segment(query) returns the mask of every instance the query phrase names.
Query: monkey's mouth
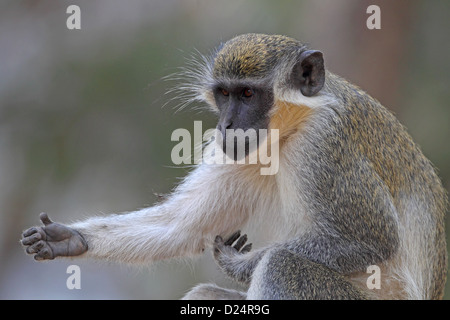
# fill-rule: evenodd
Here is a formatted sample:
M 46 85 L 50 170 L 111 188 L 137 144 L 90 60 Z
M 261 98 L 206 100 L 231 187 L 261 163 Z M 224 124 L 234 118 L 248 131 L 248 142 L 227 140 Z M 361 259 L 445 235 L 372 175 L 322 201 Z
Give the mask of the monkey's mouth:
M 226 156 L 234 161 L 238 161 L 242 160 L 258 148 L 259 142 L 259 136 L 256 132 L 252 133 L 250 129 L 244 132 L 242 129 L 234 130 L 226 129 L 227 132 L 221 135 L 222 137 L 221 141 L 216 141 L 221 145 L 222 149 Z

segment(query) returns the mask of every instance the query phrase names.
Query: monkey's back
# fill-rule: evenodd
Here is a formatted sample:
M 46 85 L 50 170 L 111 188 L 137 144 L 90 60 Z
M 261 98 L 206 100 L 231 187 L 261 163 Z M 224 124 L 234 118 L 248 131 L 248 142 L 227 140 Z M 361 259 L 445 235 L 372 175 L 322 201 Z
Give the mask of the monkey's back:
M 398 229 L 399 243 L 397 252 L 383 266 L 388 278 L 398 282 L 402 288 L 394 296 L 399 294 L 411 299 L 440 299 L 443 295 L 447 270 L 447 256 L 444 221 L 447 208 L 447 196 L 431 162 L 427 159 L 395 116 L 374 99 L 360 89 L 337 76 L 329 72 L 326 87 L 340 100 L 342 108 L 335 109 L 336 119 L 340 124 L 338 134 L 347 145 L 352 156 L 365 158 L 370 161 L 373 171 L 385 184 L 389 191 L 397 213 L 396 221 Z

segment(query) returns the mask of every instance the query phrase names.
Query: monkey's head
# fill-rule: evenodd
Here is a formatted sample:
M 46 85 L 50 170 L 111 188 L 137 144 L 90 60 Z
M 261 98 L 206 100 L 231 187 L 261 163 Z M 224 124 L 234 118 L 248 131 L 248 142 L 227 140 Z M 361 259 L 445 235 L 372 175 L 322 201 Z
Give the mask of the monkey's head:
M 222 134 L 224 151 L 231 157 L 238 158 L 236 151 L 238 149 L 236 136 L 233 137 L 234 153 L 230 155 L 226 146 L 230 130 L 243 129 L 239 132 L 247 132 L 251 129 L 256 131 L 256 144 L 249 143 L 253 136 L 245 134 L 245 155 L 252 151 L 250 146 L 259 144 L 259 129 L 269 129 L 270 120 L 276 110 L 277 102 L 284 101 L 293 102 L 301 100 L 294 97 L 312 97 L 318 94 L 324 85 L 325 73 L 323 58 L 321 51 L 308 50 L 305 45 L 294 39 L 285 36 L 256 34 L 245 34 L 236 37 L 221 45 L 215 54 L 207 62 L 202 72 L 196 72 L 202 78 L 199 82 L 203 99 L 207 101 L 219 117 L 217 128 Z

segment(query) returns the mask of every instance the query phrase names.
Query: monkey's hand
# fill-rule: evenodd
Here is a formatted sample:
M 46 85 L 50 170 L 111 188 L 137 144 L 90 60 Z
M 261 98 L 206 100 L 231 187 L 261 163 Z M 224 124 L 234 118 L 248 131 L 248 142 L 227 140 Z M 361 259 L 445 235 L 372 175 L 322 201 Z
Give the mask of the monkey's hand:
M 60 256 L 77 256 L 87 251 L 88 247 L 86 242 L 82 235 L 75 230 L 61 224 L 51 221 L 45 212 L 40 214 L 40 219 L 44 225 L 43 227 L 33 227 L 23 231 L 21 243 L 26 247 L 26 252 L 29 254 L 34 254 L 34 260 L 50 260 Z
M 215 241 L 213 246 L 214 252 L 214 257 L 219 265 L 219 266 L 224 267 L 232 258 L 237 256 L 248 252 L 251 250 L 252 244 L 244 245 L 247 241 L 247 235 L 241 235 L 240 231 L 236 231 L 231 237 L 224 241 L 221 236 L 216 236 Z

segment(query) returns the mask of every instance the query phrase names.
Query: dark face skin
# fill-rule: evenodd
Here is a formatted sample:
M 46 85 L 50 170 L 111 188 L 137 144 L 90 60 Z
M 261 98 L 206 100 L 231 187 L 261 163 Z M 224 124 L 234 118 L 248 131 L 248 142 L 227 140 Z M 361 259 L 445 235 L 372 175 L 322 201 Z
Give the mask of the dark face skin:
M 259 129 L 267 129 L 269 122 L 269 111 L 273 105 L 273 95 L 272 90 L 266 87 L 251 85 L 247 83 L 243 83 L 230 86 L 219 85 L 213 89 L 216 104 L 219 110 L 219 119 L 217 129 L 222 133 L 223 141 L 222 149 L 231 158 L 235 160 L 240 160 L 243 156 L 247 156 L 252 150 L 250 149 L 252 145 L 249 141 L 248 137 L 239 139 L 235 136 L 234 143 L 234 150 L 227 150 L 226 139 L 231 132 L 226 130 L 232 129 L 233 130 L 241 129 L 245 132 L 249 133 L 248 129 L 253 129 L 257 139 L 256 146 L 260 144 Z M 242 151 L 245 147 L 245 154 L 237 153 L 238 149 Z M 238 142 L 245 140 L 245 146 Z

